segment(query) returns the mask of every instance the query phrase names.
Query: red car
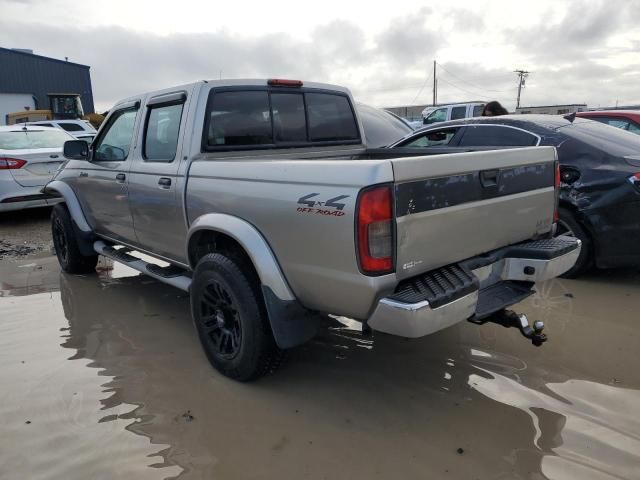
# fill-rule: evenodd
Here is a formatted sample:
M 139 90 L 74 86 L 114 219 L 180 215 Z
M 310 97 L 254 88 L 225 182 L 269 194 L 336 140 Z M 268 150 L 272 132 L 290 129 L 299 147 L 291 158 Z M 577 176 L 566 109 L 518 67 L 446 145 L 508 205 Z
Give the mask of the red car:
M 640 134 L 640 110 L 605 110 L 601 111 L 596 111 L 578 112 L 575 116 L 594 120 L 638 134 Z

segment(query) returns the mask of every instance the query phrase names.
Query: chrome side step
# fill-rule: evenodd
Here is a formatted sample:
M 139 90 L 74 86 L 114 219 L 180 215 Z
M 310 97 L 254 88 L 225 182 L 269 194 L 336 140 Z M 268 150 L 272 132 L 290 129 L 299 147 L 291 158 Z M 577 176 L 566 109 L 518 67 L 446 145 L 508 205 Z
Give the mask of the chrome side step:
M 128 254 L 129 248 L 124 251 L 118 250 L 106 244 L 103 241 L 99 240 L 94 242 L 93 248 L 97 253 L 120 263 L 162 282 L 188 292 L 192 280 L 185 270 L 183 274 L 177 274 L 176 267 L 160 267 L 159 265 L 140 259 Z

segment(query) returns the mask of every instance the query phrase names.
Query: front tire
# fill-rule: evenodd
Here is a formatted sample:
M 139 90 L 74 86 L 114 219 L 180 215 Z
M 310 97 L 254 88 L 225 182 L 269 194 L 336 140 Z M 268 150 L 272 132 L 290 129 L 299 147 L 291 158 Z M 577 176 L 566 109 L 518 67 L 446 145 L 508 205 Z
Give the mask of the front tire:
M 274 370 L 279 366 L 283 353 L 276 345 L 267 316 L 259 286 L 241 267 L 241 263 L 221 254 L 206 254 L 198 263 L 194 272 L 190 293 L 192 317 L 202 345 L 211 364 L 225 376 L 241 381 L 250 381 Z
M 593 250 L 591 239 L 586 230 L 578 221 L 570 210 L 563 208 L 559 208 L 559 214 L 558 229 L 555 235 L 564 235 L 574 237 L 582 241 L 582 245 L 580 254 L 576 262 L 573 267 L 562 275 L 563 278 L 575 278 L 589 270 L 593 264 L 592 252 Z
M 86 256 L 82 254 L 79 248 L 71 217 L 68 210 L 64 204 L 58 204 L 53 207 L 51 218 L 52 224 L 52 234 L 55 251 L 61 267 L 65 272 L 73 274 L 81 274 L 95 272 L 95 268 L 98 260 L 98 254 L 94 255 Z

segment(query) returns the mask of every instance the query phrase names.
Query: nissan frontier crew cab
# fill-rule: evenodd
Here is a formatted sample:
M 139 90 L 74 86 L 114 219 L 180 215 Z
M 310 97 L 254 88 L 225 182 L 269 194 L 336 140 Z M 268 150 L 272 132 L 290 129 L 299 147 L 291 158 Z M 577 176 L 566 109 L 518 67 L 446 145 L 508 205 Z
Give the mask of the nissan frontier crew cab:
M 64 145 L 67 162 L 43 191 L 64 198 L 52 211 L 52 230 L 56 252 L 63 271 L 71 273 L 93 272 L 100 254 L 190 293 L 191 313 L 204 350 L 213 366 L 231 378 L 248 381 L 274 369 L 283 351 L 303 343 L 314 336 L 320 312 L 358 319 L 371 329 L 405 337 L 422 337 L 467 319 L 480 323 L 531 294 L 534 283 L 560 275 L 573 265 L 581 248 L 577 239 L 553 236 L 559 180 L 554 147 L 541 147 L 435 155 L 397 150 L 368 150 L 352 98 L 347 88 L 287 79 L 204 81 L 130 97 L 113 107 L 92 144 L 71 140 Z

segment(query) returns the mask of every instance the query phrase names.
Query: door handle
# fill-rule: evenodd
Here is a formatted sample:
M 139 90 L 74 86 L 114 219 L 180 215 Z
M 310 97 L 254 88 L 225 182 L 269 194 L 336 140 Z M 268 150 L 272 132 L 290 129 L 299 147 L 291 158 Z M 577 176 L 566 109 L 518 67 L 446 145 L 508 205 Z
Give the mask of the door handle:
M 88 173 L 86 172 L 82 172 L 82 170 L 79 174 L 79 177 L 88 177 Z
M 158 181 L 158 186 L 159 184 L 160 188 L 167 189 L 171 186 L 171 178 L 165 177 L 161 177 Z
M 59 155 L 55 154 L 53 154 L 49 156 L 50 158 L 54 159 L 59 158 Z
M 485 188 L 496 187 L 498 182 L 499 170 L 495 169 L 496 170 L 488 170 L 480 171 L 480 179 L 481 185 Z
M 124 182 L 126 179 L 126 175 L 123 173 L 118 173 L 116 176 L 116 181 L 119 183 L 124 183 Z

